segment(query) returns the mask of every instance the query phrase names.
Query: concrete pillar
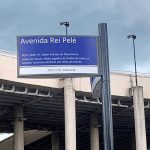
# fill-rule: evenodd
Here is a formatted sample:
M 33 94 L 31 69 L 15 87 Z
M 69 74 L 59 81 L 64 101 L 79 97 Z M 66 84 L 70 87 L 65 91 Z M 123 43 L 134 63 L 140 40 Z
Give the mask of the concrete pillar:
M 15 116 L 14 131 L 14 150 L 24 150 L 24 130 L 23 115 L 23 106 L 21 105 L 16 105 L 15 108 Z
M 91 114 L 90 117 L 90 136 L 91 150 L 99 150 L 99 133 L 98 122 L 98 118 L 97 114 L 93 113 L 95 114 Z
M 133 89 L 133 95 L 134 111 L 135 127 L 136 146 L 136 150 L 147 150 L 146 132 L 145 121 L 144 103 L 143 94 L 143 87 L 139 86 L 135 86 Z
M 53 132 L 52 135 L 52 150 L 59 150 L 59 133 L 57 132 Z
M 65 115 L 65 150 L 76 150 L 76 119 L 75 102 L 75 89 L 74 91 L 73 86 L 72 79 L 70 78 L 66 78 L 64 81 L 64 99 Z

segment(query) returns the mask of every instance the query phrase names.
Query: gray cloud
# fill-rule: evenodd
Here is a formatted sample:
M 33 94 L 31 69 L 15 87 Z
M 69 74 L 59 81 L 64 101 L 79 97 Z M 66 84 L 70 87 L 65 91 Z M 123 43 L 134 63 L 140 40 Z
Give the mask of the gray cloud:
M 137 59 L 139 66 L 139 71 L 143 71 L 142 65 L 146 66 L 143 72 L 150 71 L 148 68 L 149 65 L 144 64 L 150 64 L 149 56 L 150 54 L 150 47 L 149 43 L 150 35 L 150 18 L 149 20 L 150 12 L 149 8 L 150 2 L 147 0 L 144 1 L 142 0 L 91 0 L 93 1 L 87 0 L 46 0 L 41 1 L 39 0 L 30 0 L 22 1 L 18 0 L 8 1 L 4 0 L 0 0 L 0 16 L 1 20 L 0 27 L 0 49 L 3 49 L 12 51 L 16 51 L 16 35 L 44 34 L 64 34 L 64 27 L 59 26 L 59 22 L 65 20 L 70 21 L 69 34 L 90 35 L 97 35 L 97 24 L 101 22 L 108 22 L 109 43 L 110 59 L 110 63 L 111 69 L 116 70 L 132 70 L 133 58 L 132 45 L 132 41 L 127 39 L 126 36 L 130 33 L 134 33 L 137 35 L 136 44 Z

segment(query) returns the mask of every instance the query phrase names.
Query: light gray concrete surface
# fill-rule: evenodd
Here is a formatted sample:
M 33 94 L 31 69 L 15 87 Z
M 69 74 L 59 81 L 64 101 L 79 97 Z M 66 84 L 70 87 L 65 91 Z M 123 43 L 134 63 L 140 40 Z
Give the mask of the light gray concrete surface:
M 24 128 L 23 113 L 23 106 L 21 105 L 16 105 L 15 110 L 15 117 L 14 132 L 14 150 L 24 150 Z
M 71 78 L 66 78 L 64 81 L 64 99 L 65 115 L 65 150 L 76 150 L 76 118 L 75 101 L 75 91 L 73 87 L 72 80 Z
M 97 114 L 94 113 L 90 115 L 90 136 L 91 150 L 99 150 L 99 133 L 98 122 L 98 118 Z
M 59 150 L 59 133 L 57 132 L 52 132 L 52 150 Z
M 143 92 L 143 87 L 139 86 L 135 86 L 133 89 L 133 96 L 134 110 L 134 114 L 135 126 L 136 146 L 136 150 L 147 150 L 146 132 L 145 123 L 145 118 L 144 107 Z

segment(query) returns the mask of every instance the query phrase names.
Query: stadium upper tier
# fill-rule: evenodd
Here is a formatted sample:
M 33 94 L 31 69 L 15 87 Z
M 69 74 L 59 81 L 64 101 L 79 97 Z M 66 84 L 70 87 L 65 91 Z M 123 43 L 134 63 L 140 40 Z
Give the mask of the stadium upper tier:
M 17 59 L 16 54 L 11 53 L 3 51 L 0 51 L 0 79 L 5 80 L 21 83 L 30 84 L 35 85 L 48 87 L 53 88 L 63 88 L 63 79 L 59 78 L 44 78 L 46 79 L 38 78 L 17 78 Z M 123 96 L 128 97 L 130 93 L 128 89 L 134 86 L 135 86 L 135 82 L 134 75 L 133 73 L 117 72 L 111 72 L 111 77 L 110 81 L 111 85 L 111 95 L 119 96 Z M 86 77 L 87 78 L 75 78 L 73 79 L 74 83 L 74 87 L 76 91 L 86 92 L 89 93 L 91 92 L 91 88 L 90 79 Z M 143 74 L 139 74 L 138 77 L 138 84 L 139 86 L 143 86 L 144 92 L 144 98 L 149 99 L 150 97 L 150 76 Z

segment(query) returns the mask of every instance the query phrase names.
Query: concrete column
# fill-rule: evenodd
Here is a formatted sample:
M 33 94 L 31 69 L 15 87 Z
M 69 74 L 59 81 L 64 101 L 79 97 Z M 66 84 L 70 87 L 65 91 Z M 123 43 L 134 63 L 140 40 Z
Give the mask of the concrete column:
M 137 86 L 133 88 L 133 95 L 134 111 L 135 127 L 136 146 L 136 150 L 147 150 L 146 132 L 145 121 L 144 103 L 143 94 L 143 87 L 139 86 Z
M 75 89 L 74 91 L 73 86 L 72 79 L 70 78 L 66 78 L 64 81 L 64 99 L 65 115 L 65 150 L 76 150 L 76 119 L 75 102 Z
M 90 136 L 91 150 L 99 150 L 99 133 L 98 122 L 98 118 L 97 114 L 93 113 L 95 114 L 91 114 L 90 117 Z
M 23 115 L 23 106 L 21 105 L 16 105 L 15 108 L 15 116 L 14 131 L 14 150 L 24 150 L 24 130 Z
M 57 132 L 58 133 L 54 132 L 52 134 L 52 150 L 59 150 L 59 133 Z

